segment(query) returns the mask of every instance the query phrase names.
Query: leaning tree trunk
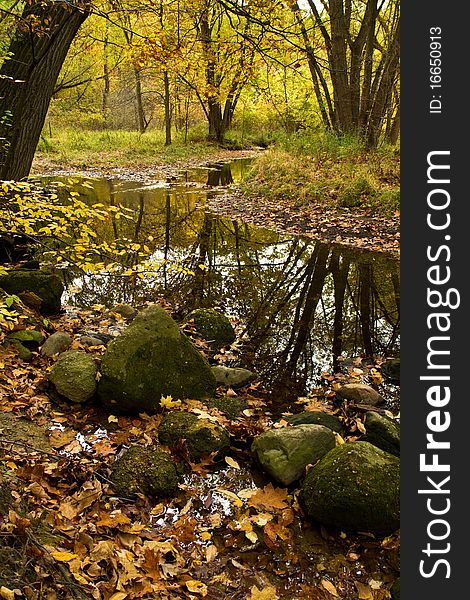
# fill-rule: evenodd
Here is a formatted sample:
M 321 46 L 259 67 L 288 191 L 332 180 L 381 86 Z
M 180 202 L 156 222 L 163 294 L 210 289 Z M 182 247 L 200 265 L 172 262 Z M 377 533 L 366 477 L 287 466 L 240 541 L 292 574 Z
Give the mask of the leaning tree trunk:
M 35 2 L 26 5 L 8 50 L 12 57 L 4 62 L 0 71 L 0 180 L 19 180 L 29 174 L 34 156 L 57 79 L 70 46 L 81 25 L 88 16 L 88 0 L 69 0 L 69 2 Z

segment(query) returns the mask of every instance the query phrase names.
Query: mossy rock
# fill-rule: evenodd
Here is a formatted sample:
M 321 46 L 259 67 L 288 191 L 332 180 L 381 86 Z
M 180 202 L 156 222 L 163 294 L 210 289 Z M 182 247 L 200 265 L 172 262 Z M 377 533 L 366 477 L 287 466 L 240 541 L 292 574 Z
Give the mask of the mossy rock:
M 217 458 L 221 458 L 228 452 L 230 445 L 230 439 L 228 434 L 223 427 L 207 419 L 199 419 L 196 415 L 182 411 L 174 411 L 164 417 L 160 424 L 158 432 L 158 438 L 160 443 L 168 446 L 173 447 L 184 441 L 189 455 L 192 460 L 198 460 L 215 452 Z
M 331 414 L 321 411 L 304 411 L 285 418 L 285 420 L 292 425 L 313 424 L 322 425 L 336 432 L 340 433 L 343 429 L 342 424 L 339 418 Z
M 120 496 L 132 499 L 139 493 L 152 497 L 158 498 L 171 496 L 178 488 L 178 477 L 175 466 L 167 453 L 146 447 L 133 446 L 126 451 L 124 455 L 114 463 L 110 479 L 116 492 Z
M 209 401 L 208 405 L 217 409 L 227 417 L 228 419 L 233 420 L 237 419 L 240 415 L 247 407 L 246 401 L 241 398 L 235 397 L 226 396 L 214 399 Z
M 36 269 L 17 269 L 8 271 L 6 275 L 0 276 L 0 287 L 8 293 L 17 295 L 23 292 L 32 292 L 41 299 L 40 312 L 45 315 L 55 314 L 61 311 L 61 297 L 64 290 L 63 284 L 59 276 L 53 273 Z
M 365 424 L 366 434 L 362 437 L 362 441 L 366 441 L 385 451 L 400 457 L 400 425 L 394 420 L 386 416 L 380 415 L 373 411 L 368 411 L 365 416 Z
M 400 578 L 398 578 L 393 584 L 390 590 L 391 594 L 391 599 L 394 600 L 400 600 Z
M 197 331 L 204 339 L 208 341 L 212 349 L 216 350 L 224 346 L 232 343 L 236 339 L 235 332 L 228 318 L 220 312 L 214 309 L 208 308 L 201 308 L 193 311 L 188 315 L 188 320 L 193 320 Z
M 158 438 L 160 443 L 168 447 L 176 446 L 181 440 L 186 438 L 188 430 L 198 421 L 198 417 L 195 414 L 182 411 L 172 411 L 165 416 L 160 423 L 158 430 Z
M 175 322 L 161 307 L 151 306 L 141 312 L 120 336 L 110 341 L 101 363 L 101 376 L 98 386 L 98 393 L 102 402 L 114 412 L 129 413 L 144 412 L 152 414 L 160 411 L 160 397 L 170 395 L 175 399 L 201 399 L 213 396 L 216 388 L 215 378 L 206 360 L 180 330 Z
M 283 486 L 287 486 L 298 480 L 304 475 L 306 466 L 310 464 L 314 464 L 335 446 L 335 436 L 331 429 L 320 425 L 308 424 L 291 427 L 286 427 L 267 431 L 256 437 L 252 445 L 252 449 L 262 467 L 269 475 Z
M 18 356 L 22 361 L 27 362 L 31 362 L 33 357 L 32 351 L 17 340 L 6 340 L 6 345 L 13 346 L 16 350 Z
M 322 524 L 346 531 L 365 532 L 381 535 L 391 534 L 400 527 L 400 460 L 395 456 L 385 452 L 367 442 L 360 441 L 339 445 L 326 454 L 307 474 L 301 489 L 300 501 L 308 517 Z
M 37 349 L 44 341 L 44 335 L 39 331 L 31 329 L 23 329 L 9 333 L 6 337 L 6 341 L 14 340 L 20 343 L 28 348 Z
M 62 353 L 49 374 L 49 379 L 56 389 L 58 393 L 74 403 L 82 403 L 92 398 L 95 393 L 97 385 L 96 377 L 97 375 L 97 367 L 92 355 L 80 351 L 70 350 Z

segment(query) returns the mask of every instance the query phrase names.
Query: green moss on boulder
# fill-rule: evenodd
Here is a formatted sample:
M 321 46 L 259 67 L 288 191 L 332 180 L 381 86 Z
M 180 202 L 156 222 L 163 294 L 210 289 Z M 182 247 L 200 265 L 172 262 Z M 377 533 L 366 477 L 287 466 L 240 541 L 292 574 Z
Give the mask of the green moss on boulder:
M 224 414 L 227 418 L 232 420 L 236 419 L 240 416 L 241 412 L 247 408 L 247 404 L 242 398 L 236 397 L 225 396 L 219 398 L 213 399 L 209 401 L 208 405 L 217 409 Z
M 321 411 L 304 411 L 285 418 L 285 420 L 292 425 L 311 424 L 323 425 L 336 432 L 341 432 L 343 429 L 340 419 L 334 415 Z
M 123 456 L 115 462 L 110 479 L 116 492 L 119 496 L 134 499 L 138 493 L 157 498 L 170 496 L 177 490 L 178 478 L 175 466 L 167 453 L 146 447 L 133 446 L 127 450 Z
M 121 335 L 110 342 L 101 364 L 101 376 L 98 388 L 98 394 L 103 403 L 114 411 L 121 412 L 146 412 L 151 415 L 160 410 L 160 397 L 170 395 L 174 398 L 183 399 L 187 398 L 198 399 L 213 396 L 216 387 L 215 378 L 206 360 L 179 329 L 176 323 L 161 307 L 151 306 L 141 312 Z
M 204 339 L 208 341 L 213 349 L 218 349 L 225 345 L 230 344 L 236 339 L 235 332 L 228 318 L 220 312 L 214 309 L 208 308 L 201 308 L 193 311 L 188 315 L 188 320 L 194 320 L 197 332 L 202 335 Z
M 61 305 L 61 298 L 64 288 L 62 281 L 58 275 L 37 269 L 18 269 L 9 271 L 6 275 L 0 276 L 0 288 L 11 294 L 19 294 L 23 292 L 32 292 L 41 299 L 40 312 L 45 315 L 60 313 Z
M 71 350 L 61 354 L 59 358 L 51 370 L 49 375 L 49 379 L 56 388 L 57 392 L 69 400 L 76 403 L 83 403 L 90 399 L 95 393 L 97 385 L 96 377 L 97 375 L 97 367 L 93 357 L 89 354 L 79 351 Z
M 335 447 L 335 436 L 331 429 L 321 425 L 305 424 L 292 427 L 288 427 L 267 431 L 256 437 L 252 445 L 252 449 L 262 467 L 271 477 L 284 486 L 289 485 L 302 477 L 308 464 L 314 464 L 330 450 Z
M 300 500 L 308 517 L 325 525 L 347 531 L 366 532 L 382 535 L 387 535 L 398 529 L 400 524 L 400 462 L 398 458 L 366 442 L 361 441 L 342 444 L 329 451 L 308 473 L 301 488 Z
M 388 417 L 378 414 L 373 411 L 368 411 L 365 416 L 365 422 L 366 434 L 361 441 L 366 441 L 385 451 L 400 457 L 400 424 Z
M 200 419 L 195 415 L 181 411 L 174 411 L 164 417 L 160 424 L 158 432 L 158 438 L 160 443 L 171 447 L 175 446 L 185 440 L 186 447 L 189 455 L 192 460 L 197 460 L 212 453 L 216 453 L 218 457 L 222 457 L 228 452 L 230 445 L 230 439 L 228 434 L 223 427 L 207 419 Z

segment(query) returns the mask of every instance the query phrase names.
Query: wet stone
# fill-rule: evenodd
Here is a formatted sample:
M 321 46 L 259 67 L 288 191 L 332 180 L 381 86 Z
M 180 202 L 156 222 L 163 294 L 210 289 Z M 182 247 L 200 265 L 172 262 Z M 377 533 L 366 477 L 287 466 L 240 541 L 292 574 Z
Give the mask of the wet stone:
M 41 355 L 48 357 L 54 356 L 54 354 L 58 354 L 63 352 L 68 349 L 71 345 L 72 339 L 71 335 L 66 332 L 57 331 L 47 338 L 40 350 Z
M 58 393 L 74 403 L 82 403 L 92 398 L 95 393 L 97 384 L 96 378 L 97 374 L 97 366 L 92 356 L 84 352 L 72 350 L 69 350 L 61 354 L 52 369 L 49 375 L 49 379 L 54 386 Z
M 340 399 L 349 401 L 358 404 L 362 404 L 372 406 L 379 406 L 384 404 L 385 402 L 384 398 L 373 388 L 369 385 L 356 383 L 349 383 L 351 384 L 346 384 L 337 390 L 337 395 Z

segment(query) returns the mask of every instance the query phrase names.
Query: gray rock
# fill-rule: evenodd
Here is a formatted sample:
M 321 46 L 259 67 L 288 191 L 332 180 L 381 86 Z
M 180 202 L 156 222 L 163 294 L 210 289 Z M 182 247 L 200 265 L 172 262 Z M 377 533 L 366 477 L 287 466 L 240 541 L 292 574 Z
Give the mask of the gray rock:
M 80 342 L 82 345 L 87 347 L 94 346 L 106 345 L 103 341 L 102 339 L 92 336 L 84 335 L 80 337 Z
M 215 350 L 232 343 L 236 339 L 235 332 L 228 318 L 220 312 L 214 309 L 208 308 L 201 308 L 193 311 L 188 315 L 188 320 L 194 320 L 196 330 L 209 342 L 211 347 Z
M 191 460 L 198 460 L 213 453 L 219 458 L 223 456 L 228 452 L 230 445 L 230 441 L 229 436 L 223 427 L 206 419 L 200 419 L 194 414 L 181 411 L 173 411 L 164 417 L 160 424 L 158 432 L 159 443 L 172 447 L 184 442 Z
M 292 425 L 311 424 L 323 425 L 323 426 L 327 427 L 333 431 L 340 433 L 343 429 L 340 419 L 338 417 L 322 411 L 303 411 L 303 412 L 287 417 L 284 419 Z
M 212 366 L 212 372 L 218 385 L 222 385 L 236 389 L 245 386 L 256 378 L 256 375 L 252 372 L 243 368 L 233 368 L 221 366 Z
M 361 441 L 366 441 L 385 451 L 400 457 L 400 425 L 394 420 L 386 416 L 383 416 L 372 411 L 368 411 L 365 416 L 365 424 L 366 432 Z
M 160 306 L 150 306 L 140 313 L 121 335 L 113 339 L 109 344 L 101 362 L 101 376 L 98 386 L 98 393 L 102 402 L 114 411 L 121 412 L 145 412 L 153 414 L 159 411 L 161 397 L 170 395 L 175 399 L 200 399 L 213 396 L 216 387 L 215 378 L 207 362 L 178 327 L 171 317 Z
M 69 348 L 72 342 L 72 337 L 67 332 L 57 331 L 47 338 L 40 350 L 41 355 L 48 357 L 51 357 L 55 354 L 59 354 L 63 352 Z
M 365 384 L 355 383 L 350 383 L 342 386 L 337 392 L 337 396 L 343 400 L 347 400 L 357 404 L 362 404 L 372 406 L 379 406 L 385 403 L 384 398 L 374 389 L 372 387 Z
M 40 312 L 45 315 L 55 314 L 61 311 L 61 298 L 64 288 L 62 281 L 58 275 L 44 271 L 35 269 L 18 269 L 9 271 L 6 275 L 0 276 L 0 288 L 11 294 L 19 294 L 23 292 L 32 292 L 41 299 Z
M 178 478 L 175 466 L 167 453 L 148 447 L 133 446 L 126 451 L 124 455 L 114 463 L 110 479 L 117 494 L 123 497 L 133 499 L 139 493 L 158 498 L 170 496 L 177 490 Z
M 264 470 L 274 479 L 282 485 L 286 486 L 300 479 L 305 474 L 305 467 L 309 464 L 314 464 L 335 446 L 335 436 L 331 429 L 320 425 L 310 424 L 296 426 L 270 430 L 259 435 L 252 444 L 252 449 Z
M 301 489 L 300 500 L 306 514 L 310 518 L 322 524 L 346 531 L 365 532 L 381 535 L 391 534 L 400 527 L 400 461 L 397 457 L 385 452 L 365 441 L 347 443 L 337 446 L 329 452 L 308 472 Z
M 87 353 L 73 350 L 69 350 L 61 354 L 49 373 L 49 379 L 56 389 L 58 393 L 74 403 L 83 403 L 90 399 L 95 393 L 97 384 L 96 379 L 97 371 L 97 367 L 93 358 Z

